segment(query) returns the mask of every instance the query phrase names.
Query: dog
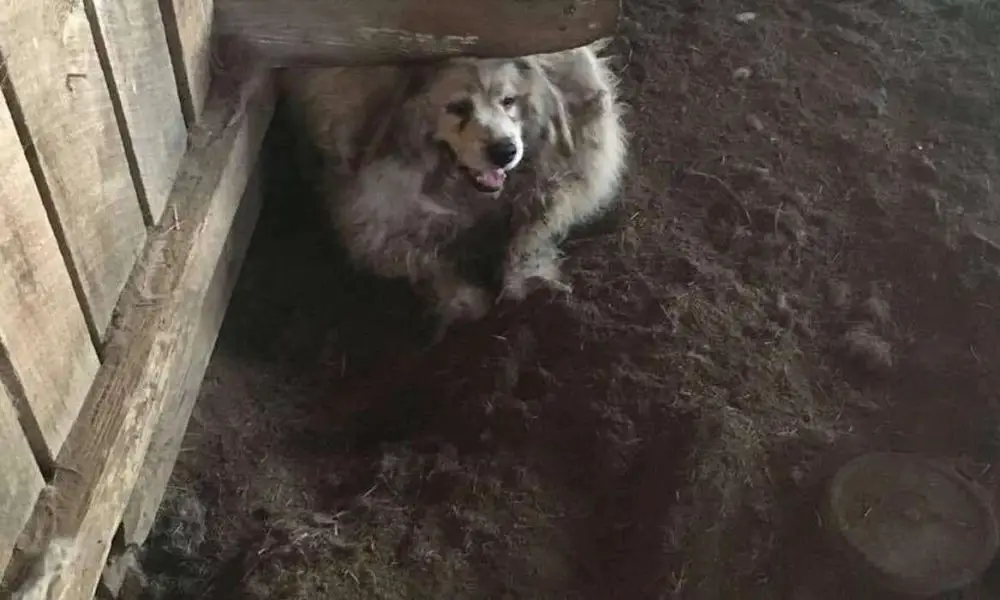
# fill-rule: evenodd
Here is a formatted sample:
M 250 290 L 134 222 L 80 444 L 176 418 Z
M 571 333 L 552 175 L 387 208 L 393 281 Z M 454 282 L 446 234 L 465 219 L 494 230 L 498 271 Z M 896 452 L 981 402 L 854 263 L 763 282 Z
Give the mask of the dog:
M 507 59 L 457 58 L 416 65 L 285 69 L 279 75 L 280 86 L 324 160 L 325 190 L 336 229 L 354 261 L 383 277 L 404 277 L 432 300 L 443 327 L 456 320 L 477 320 L 500 298 L 524 299 L 534 282 L 569 293 L 572 289 L 562 280 L 559 244 L 570 229 L 599 215 L 614 202 L 625 170 L 627 142 L 614 74 L 600 53 L 606 45 L 604 41 L 565 51 Z M 511 232 L 504 259 L 502 289 L 498 298 L 462 277 L 444 249 L 483 217 L 506 208 L 511 209 Z

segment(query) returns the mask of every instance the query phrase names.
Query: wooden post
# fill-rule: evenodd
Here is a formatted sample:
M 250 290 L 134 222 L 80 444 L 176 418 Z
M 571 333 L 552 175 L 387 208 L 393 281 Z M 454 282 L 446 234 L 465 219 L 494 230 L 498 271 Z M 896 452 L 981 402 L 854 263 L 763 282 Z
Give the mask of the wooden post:
M 509 57 L 568 49 L 614 34 L 620 10 L 620 0 L 280 0 L 215 0 L 215 33 L 220 36 L 233 36 L 246 43 L 274 66 L 329 65 L 368 65 L 404 61 L 416 61 L 464 55 L 487 57 Z

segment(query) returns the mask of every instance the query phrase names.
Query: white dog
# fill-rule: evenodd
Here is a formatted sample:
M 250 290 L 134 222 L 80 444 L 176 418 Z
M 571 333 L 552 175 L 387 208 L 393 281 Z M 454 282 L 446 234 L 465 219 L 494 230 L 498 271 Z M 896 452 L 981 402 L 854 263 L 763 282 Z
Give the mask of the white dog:
M 568 291 L 560 276 L 558 242 L 573 226 L 593 218 L 614 201 L 625 166 L 627 147 L 614 76 L 599 54 L 600 43 L 566 51 L 511 59 L 455 59 L 417 66 L 314 68 L 286 70 L 280 80 L 325 160 L 329 201 L 335 225 L 354 260 L 384 277 L 404 277 L 431 296 L 445 325 L 456 319 L 479 319 L 493 302 L 488 292 L 462 278 L 444 251 L 448 244 L 488 213 L 506 206 L 515 210 L 503 274 L 503 296 L 522 300 L 532 280 Z

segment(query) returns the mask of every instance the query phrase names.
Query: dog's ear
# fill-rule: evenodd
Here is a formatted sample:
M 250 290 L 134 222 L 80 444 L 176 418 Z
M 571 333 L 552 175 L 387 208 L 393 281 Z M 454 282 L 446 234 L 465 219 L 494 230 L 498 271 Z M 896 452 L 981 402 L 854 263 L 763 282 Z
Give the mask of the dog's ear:
M 551 140 L 555 143 L 557 148 L 566 156 L 571 156 L 575 149 L 575 142 L 571 126 L 570 118 L 564 96 L 557 86 L 547 77 L 543 76 L 545 91 L 547 98 L 549 116 L 548 131 Z
M 573 153 L 575 146 L 570 119 L 565 98 L 560 90 L 551 80 L 541 65 L 531 57 L 522 57 L 514 60 L 515 67 L 530 81 L 533 96 L 532 109 L 541 120 L 538 124 L 543 129 L 539 133 L 543 139 L 555 145 L 557 150 L 568 157 Z

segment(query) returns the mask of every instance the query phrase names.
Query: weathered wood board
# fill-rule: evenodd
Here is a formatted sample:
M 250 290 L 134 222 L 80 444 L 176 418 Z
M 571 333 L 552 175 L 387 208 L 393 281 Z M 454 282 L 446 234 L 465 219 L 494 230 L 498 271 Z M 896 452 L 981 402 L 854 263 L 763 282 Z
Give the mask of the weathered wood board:
M 122 520 L 123 540 L 126 546 L 143 544 L 149 534 L 179 453 L 224 317 L 256 224 L 262 199 L 258 171 L 248 185 L 211 283 L 197 324 L 191 351 L 191 361 L 183 379 L 173 380 L 178 387 L 167 392 L 163 415 L 151 440 L 147 455 Z
M 298 66 L 308 64 L 348 65 L 374 64 L 410 60 L 422 60 L 462 55 L 509 57 L 569 49 L 615 34 L 622 0 L 478 0 L 473 2 L 454 0 L 249 0 L 215 0 L 215 31 L 218 36 L 232 36 L 249 45 L 275 66 Z
M 159 0 L 169 42 L 178 84 L 181 94 L 184 115 L 189 127 L 193 127 L 198 122 L 207 97 L 211 76 L 211 38 L 213 18 L 213 0 Z
M 149 225 L 159 221 L 186 146 L 187 132 L 159 5 L 155 2 L 139 0 L 86 0 L 89 13 L 99 35 L 99 49 L 103 47 L 113 91 L 121 108 L 125 137 L 133 164 L 136 187 Z
M 61 447 L 80 409 L 98 367 L 97 356 L 80 306 L 10 114 L 5 105 L 0 104 L 0 375 L 19 411 L 23 426 L 39 459 L 49 464 Z
M 138 477 L 153 433 L 168 402 L 173 404 L 195 357 L 198 335 L 196 315 L 202 312 L 210 287 L 273 112 L 274 92 L 270 76 L 260 70 L 254 82 L 254 95 L 238 88 L 226 97 L 210 97 L 199 133 L 194 135 L 167 205 L 168 215 L 176 209 L 177 221 L 168 216 L 152 233 L 140 265 L 129 284 L 100 371 L 57 461 L 59 466 L 51 482 L 53 493 L 35 508 L 22 536 L 46 547 L 55 537 L 73 540 L 74 567 L 55 584 L 48 600 L 77 600 L 93 597 L 114 536 Z M 23 572 L 24 563 L 36 548 L 17 548 L 6 581 Z M 224 132 L 220 125 L 232 119 L 233 104 L 248 96 L 249 101 L 243 114 Z
M 61 0 L 26 2 L 22 0 L 0 0 L 0 53 L 7 68 L 8 100 L 14 99 L 13 116 L 24 125 L 31 139 L 28 149 L 29 161 L 39 168 L 43 180 L 40 184 L 43 200 L 49 201 L 57 216 L 57 232 L 64 237 L 71 259 L 71 272 L 82 289 L 93 335 L 98 338 L 107 328 L 114 307 L 144 242 L 145 227 L 112 102 L 83 4 Z
M 16 541 L 31 513 L 37 499 L 44 485 L 44 481 L 28 443 L 19 425 L 16 412 L 2 384 L 0 384 L 0 573 L 7 565 Z

